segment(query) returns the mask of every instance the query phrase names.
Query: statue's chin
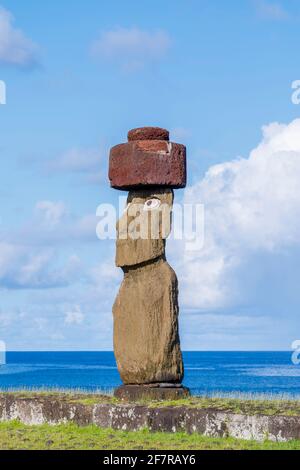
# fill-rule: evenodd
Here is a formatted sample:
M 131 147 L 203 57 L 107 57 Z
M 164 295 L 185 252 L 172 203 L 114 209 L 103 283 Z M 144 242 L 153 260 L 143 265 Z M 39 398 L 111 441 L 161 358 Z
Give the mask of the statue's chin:
M 117 240 L 116 247 L 116 266 L 120 267 L 133 266 L 137 265 L 153 260 L 162 256 L 165 252 L 165 240 L 160 239 L 154 240 L 145 240 L 140 239 L 136 240 Z

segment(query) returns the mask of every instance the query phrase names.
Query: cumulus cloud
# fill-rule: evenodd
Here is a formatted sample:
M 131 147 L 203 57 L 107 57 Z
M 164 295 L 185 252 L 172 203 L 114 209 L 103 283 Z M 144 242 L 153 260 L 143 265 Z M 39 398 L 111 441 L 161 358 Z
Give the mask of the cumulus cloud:
M 257 12 L 257 14 L 260 18 L 268 20 L 280 21 L 288 19 L 290 16 L 288 12 L 278 3 L 271 2 L 264 0 L 255 0 L 254 4 Z
M 11 325 L 11 324 L 13 321 L 13 314 L 12 316 L 11 312 L 3 312 L 1 309 L 0 311 L 0 327 L 1 329 L 6 328 Z M 1 350 L 1 343 L 0 345 L 0 352 Z
M 57 226 L 58 223 L 65 217 L 67 213 L 65 204 L 62 202 L 56 202 L 44 200 L 45 201 L 39 201 L 36 203 L 35 210 L 38 217 L 42 223 L 49 227 Z
M 196 252 L 186 252 L 182 270 L 183 303 L 188 308 L 212 309 L 226 306 L 237 300 L 239 295 L 237 274 L 242 266 L 246 267 L 249 260 L 258 254 L 267 253 L 275 255 L 299 245 L 300 217 L 300 118 L 288 124 L 273 123 L 263 128 L 263 140 L 250 154 L 248 158 L 240 158 L 210 167 L 203 179 L 185 191 L 185 203 L 203 203 L 205 207 L 205 241 L 203 249 Z
M 31 66 L 36 64 L 38 60 L 38 46 L 31 40 L 19 29 L 15 28 L 13 15 L 7 10 L 0 6 L 0 63 L 14 65 L 14 66 L 25 67 Z
M 0 237 L 0 288 L 15 289 L 42 289 L 58 287 L 66 287 L 75 282 L 86 277 L 92 279 L 91 275 L 85 272 L 81 260 L 76 253 L 78 246 L 91 241 L 98 241 L 96 234 L 97 217 L 93 213 L 82 216 L 77 216 L 71 213 L 62 201 L 41 200 L 35 204 L 32 217 L 19 227 L 12 230 L 2 230 Z
M 30 250 L 24 245 L 5 242 L 0 242 L 0 288 L 13 289 L 39 289 L 59 287 L 65 287 L 72 281 L 76 280 L 80 274 L 81 263 L 79 258 L 75 255 L 71 255 L 64 261 L 60 263 L 57 262 L 57 252 L 46 247 L 42 249 L 38 248 Z
M 117 63 L 123 68 L 127 70 L 133 70 L 141 68 L 147 63 L 152 63 L 162 59 L 166 54 L 170 48 L 171 44 L 171 40 L 168 34 L 164 31 L 146 31 L 136 28 L 118 28 L 118 29 L 102 32 L 99 38 L 92 43 L 91 48 L 91 53 L 94 58 L 99 58 Z
M 0 288 L 3 294 L 0 316 L 0 328 L 7 339 L 9 348 L 22 349 L 32 348 L 41 349 L 90 349 L 101 348 L 112 349 L 111 338 L 112 324 L 111 307 L 121 280 L 121 271 L 114 267 L 114 249 L 109 250 L 114 243 L 105 244 L 105 252 L 101 257 L 101 248 L 97 258 L 97 246 L 93 246 L 90 254 L 89 249 L 91 240 L 98 242 L 95 231 L 97 220 L 95 215 L 76 216 L 70 212 L 66 205 L 61 201 L 41 200 L 34 205 L 32 217 L 24 225 L 9 232 L 0 231 Z M 14 306 L 11 310 L 10 302 L 5 306 L 5 299 L 13 300 Z M 79 250 L 84 262 L 76 254 Z M 80 325 L 80 340 L 78 336 L 78 325 Z
M 80 216 L 71 212 L 62 201 L 41 200 L 36 203 L 31 217 L 22 225 L 12 231 L 7 230 L 2 232 L 1 239 L 16 246 L 20 244 L 31 247 L 48 246 L 53 248 L 57 245 L 68 245 L 93 241 L 97 243 L 96 228 L 98 220 L 97 215 L 91 213 Z
M 122 279 L 122 275 L 120 269 L 116 268 L 114 258 L 114 253 L 108 253 L 106 259 L 94 266 L 89 269 L 88 276 L 89 282 L 90 284 L 88 294 L 90 300 L 97 302 L 104 301 L 108 309 L 109 309 L 113 302 Z
M 72 308 L 65 311 L 65 323 L 69 325 L 75 324 L 77 325 L 81 324 L 84 320 L 84 314 L 82 313 L 80 305 L 76 305 L 72 307 Z

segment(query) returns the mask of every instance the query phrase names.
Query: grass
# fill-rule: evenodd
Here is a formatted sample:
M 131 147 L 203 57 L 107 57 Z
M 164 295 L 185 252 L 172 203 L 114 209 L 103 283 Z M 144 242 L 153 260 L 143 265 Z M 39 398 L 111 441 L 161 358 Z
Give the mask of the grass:
M 260 400 L 262 399 L 254 400 L 227 398 L 197 397 L 192 397 L 186 399 L 170 401 L 153 402 L 149 403 L 149 407 L 162 407 L 169 406 L 176 407 L 181 406 L 191 408 L 211 409 L 239 414 L 256 415 L 264 415 L 273 416 L 277 415 L 292 416 L 300 416 L 300 400 Z
M 112 394 L 107 394 L 102 392 L 95 393 L 85 392 L 73 390 L 50 389 L 46 390 L 40 389 L 36 390 L 20 389 L 18 390 L 4 391 L 0 391 L 0 396 L 12 396 L 19 399 L 53 399 L 62 401 L 70 403 L 79 404 L 91 405 L 105 403 L 120 403 L 117 399 L 112 396 Z
M 96 396 L 113 397 L 114 388 L 104 388 L 100 389 L 90 390 L 79 388 L 72 388 L 50 387 L 39 387 L 37 388 L 33 387 L 11 388 L 0 388 L 0 394 L 7 394 L 22 395 L 26 396 L 39 395 L 45 396 L 54 395 L 61 395 L 72 396 L 76 395 L 85 396 Z
M 95 426 L 79 427 L 72 423 L 54 426 L 46 425 L 28 426 L 16 421 L 6 423 L 0 423 L 0 450 L 74 450 L 143 450 L 226 450 L 300 450 L 300 441 L 292 441 L 281 443 L 266 441 L 261 443 L 230 438 L 214 438 L 202 436 L 197 434 L 175 433 L 151 433 L 146 430 L 134 432 L 118 431 L 107 429 L 102 429 Z

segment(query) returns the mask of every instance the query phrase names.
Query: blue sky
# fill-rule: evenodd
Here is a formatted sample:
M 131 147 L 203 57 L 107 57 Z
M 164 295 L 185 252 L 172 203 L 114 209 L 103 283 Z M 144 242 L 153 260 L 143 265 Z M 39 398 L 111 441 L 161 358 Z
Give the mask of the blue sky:
M 107 177 L 108 152 L 110 147 L 125 140 L 128 129 L 145 125 L 156 125 L 169 128 L 172 140 L 187 144 L 189 172 L 188 189 L 176 191 L 176 200 L 204 204 L 206 212 L 206 236 L 203 250 L 191 256 L 170 240 L 168 247 L 168 260 L 176 269 L 180 284 L 180 323 L 183 349 L 206 350 L 289 349 L 292 341 L 300 336 L 299 249 L 300 191 L 298 187 L 300 172 L 300 107 L 291 103 L 291 83 L 300 78 L 297 46 L 299 42 L 300 6 L 298 1 L 244 0 L 205 0 L 123 1 L 69 0 L 48 2 L 1 0 L 0 21 L 0 78 L 7 84 L 7 104 L 0 107 L 1 137 L 0 212 L 0 336 L 10 350 L 59 350 L 112 349 L 111 307 L 122 276 L 114 264 L 114 241 L 99 241 L 95 236 L 97 206 L 105 201 L 117 204 L 119 192 L 110 189 Z

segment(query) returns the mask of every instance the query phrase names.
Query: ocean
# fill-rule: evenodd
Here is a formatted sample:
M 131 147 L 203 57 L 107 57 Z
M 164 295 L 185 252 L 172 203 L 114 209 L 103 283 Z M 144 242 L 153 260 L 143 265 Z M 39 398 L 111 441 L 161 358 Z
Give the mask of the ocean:
M 280 397 L 287 396 L 300 398 L 300 367 L 291 363 L 291 352 L 184 352 L 185 374 L 184 383 L 195 395 L 228 395 L 239 396 L 240 394 L 276 396 Z M 0 366 L 0 390 L 57 388 L 62 389 L 80 389 L 86 391 L 108 391 L 121 384 L 114 357 L 113 352 L 7 352 L 7 364 Z

